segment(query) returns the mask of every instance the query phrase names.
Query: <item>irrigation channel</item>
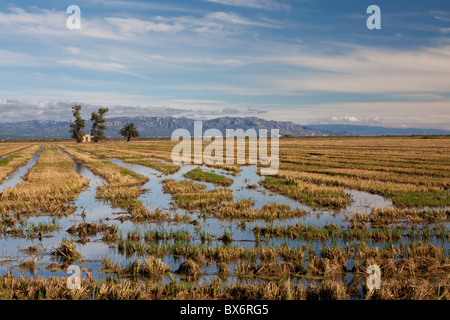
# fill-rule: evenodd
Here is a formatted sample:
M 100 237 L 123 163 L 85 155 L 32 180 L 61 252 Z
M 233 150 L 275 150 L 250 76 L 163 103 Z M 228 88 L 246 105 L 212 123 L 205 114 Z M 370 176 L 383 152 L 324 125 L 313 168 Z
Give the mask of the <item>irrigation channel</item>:
M 345 246 L 346 241 L 338 239 L 322 241 L 273 238 L 258 243 L 252 231 L 255 226 L 293 226 L 299 223 L 309 226 L 321 227 L 328 224 L 345 224 L 344 213 L 356 211 L 370 213 L 373 208 L 393 207 L 392 202 L 380 196 L 356 190 L 345 190 L 352 196 L 353 202 L 345 209 L 338 211 L 311 208 L 295 200 L 265 189 L 260 183 L 263 178 L 257 174 L 257 166 L 243 166 L 236 176 L 230 175 L 227 171 L 200 165 L 201 170 L 222 175 L 234 180 L 229 189 L 233 192 L 234 200 L 252 199 L 254 203 L 253 209 L 261 209 L 264 205 L 272 203 L 286 204 L 291 207 L 306 210 L 309 214 L 303 217 L 279 220 L 268 222 L 263 220 L 247 221 L 243 224 L 239 221 L 224 221 L 212 216 L 203 217 L 200 212 L 189 213 L 174 206 L 172 196 L 163 192 L 162 181 L 167 178 L 177 181 L 186 180 L 184 174 L 199 166 L 184 165 L 174 174 L 165 175 L 154 169 L 139 165 L 126 163 L 118 159 L 108 159 L 111 163 L 131 170 L 150 179 L 142 188 L 146 190 L 138 199 L 150 210 L 159 209 L 170 215 L 191 215 L 190 222 L 155 222 L 135 224 L 129 220 L 123 221 L 117 219 L 122 210 L 112 207 L 107 203 L 96 198 L 97 187 L 104 185 L 106 181 L 92 172 L 83 164 L 73 158 L 61 149 L 62 152 L 73 160 L 76 172 L 89 180 L 89 187 L 81 192 L 74 204 L 77 208 L 74 214 L 65 217 L 33 216 L 27 218 L 25 227 L 42 223 L 56 223 L 60 228 L 38 239 L 14 238 L 4 234 L 0 239 L 0 274 L 10 271 L 15 275 L 68 277 L 67 271 L 56 263 L 50 252 L 59 245 L 63 239 L 72 239 L 77 241 L 77 251 L 82 255 L 82 260 L 75 263 L 82 268 L 87 268 L 95 279 L 105 279 L 112 274 L 101 271 L 102 261 L 105 257 L 124 266 L 137 259 L 143 259 L 137 254 L 128 254 L 119 250 L 116 242 L 108 244 L 102 240 L 102 233 L 88 237 L 89 241 L 85 243 L 79 243 L 80 237 L 70 234 L 66 231 L 74 225 L 82 222 L 97 223 L 105 223 L 115 225 L 125 240 L 129 232 L 145 233 L 150 230 L 185 231 L 191 235 L 189 245 L 201 245 L 200 233 L 211 236 L 206 245 L 212 247 L 224 245 L 218 238 L 226 232 L 232 235 L 233 241 L 228 245 L 249 248 L 260 246 L 277 246 L 286 244 L 291 247 L 299 247 L 305 244 L 310 245 L 317 249 L 332 245 Z M 29 163 L 21 167 L 0 185 L 0 192 L 21 182 L 24 175 L 36 164 L 40 151 L 38 151 Z M 218 274 L 217 266 L 204 264 L 201 269 L 203 275 L 198 279 L 199 283 L 207 283 Z M 178 269 L 183 258 L 167 255 L 162 260 L 170 266 L 171 271 Z M 31 258 L 36 259 L 36 267 L 33 273 L 20 267 L 20 263 Z M 224 283 L 235 283 L 236 277 L 232 271 L 237 265 L 229 264 L 230 273 Z M 448 242 L 431 238 L 430 242 L 439 247 L 449 248 Z M 211 183 L 195 181 L 206 186 L 206 190 L 213 190 L 217 187 Z M 155 242 L 159 245 L 174 244 L 174 239 Z M 367 241 L 368 245 L 382 247 L 383 243 Z M 33 245 L 39 249 L 32 254 L 26 249 Z M 346 275 L 348 283 L 352 279 L 351 275 Z M 163 282 L 171 281 L 170 278 L 163 278 Z M 180 280 L 177 274 L 172 274 L 175 279 Z M 256 189 L 248 187 L 257 185 Z M 145 243 L 141 236 L 141 242 Z

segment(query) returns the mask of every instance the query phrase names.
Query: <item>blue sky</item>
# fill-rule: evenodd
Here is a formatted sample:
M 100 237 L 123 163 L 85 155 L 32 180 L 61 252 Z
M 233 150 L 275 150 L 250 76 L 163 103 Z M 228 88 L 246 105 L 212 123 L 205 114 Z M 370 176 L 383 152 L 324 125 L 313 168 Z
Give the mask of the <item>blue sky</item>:
M 76 103 L 83 105 L 85 118 L 100 105 L 110 108 L 109 116 L 184 116 L 201 119 L 223 116 L 255 116 L 271 120 L 291 121 L 302 124 L 331 123 L 439 128 L 450 129 L 450 1 L 424 0 L 391 1 L 379 0 L 340 1 L 308 0 L 277 1 L 271 0 L 210 0 L 170 1 L 72 0 L 68 1 L 0 1 L 0 122 L 24 120 L 70 120 L 70 106 Z M 381 30 L 368 30 L 366 8 L 373 3 L 381 8 Z M 66 25 L 68 5 L 78 5 L 81 9 L 81 30 L 69 30 Z

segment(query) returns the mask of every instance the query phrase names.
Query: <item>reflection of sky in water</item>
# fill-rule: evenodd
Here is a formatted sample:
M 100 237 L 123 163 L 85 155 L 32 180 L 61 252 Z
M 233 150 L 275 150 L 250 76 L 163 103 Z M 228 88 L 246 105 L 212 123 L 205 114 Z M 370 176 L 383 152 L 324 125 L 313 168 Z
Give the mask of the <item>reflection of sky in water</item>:
M 246 187 L 259 184 L 264 177 L 258 175 L 256 166 L 241 167 L 240 173 L 233 177 L 227 171 L 200 165 L 201 170 L 224 175 L 235 182 L 228 188 L 233 191 L 234 201 L 251 198 L 255 204 L 253 209 L 261 209 L 265 204 L 274 203 L 288 204 L 292 208 L 305 209 L 309 214 L 304 217 L 266 222 L 261 220 L 245 222 L 245 231 L 241 228 L 240 221 L 222 221 L 214 217 L 200 218 L 197 212 L 190 217 L 199 221 L 199 226 L 183 223 L 169 223 L 165 222 L 141 224 L 134 224 L 130 221 L 122 222 L 115 220 L 122 209 L 114 209 L 107 203 L 96 199 L 97 187 L 105 184 L 104 179 L 95 175 L 81 163 L 74 160 L 74 167 L 77 172 L 90 181 L 89 187 L 83 191 L 73 204 L 78 207 L 75 213 L 66 217 L 56 218 L 62 230 L 53 232 L 50 237 L 45 237 L 41 240 L 17 239 L 4 236 L 0 237 L 0 273 L 4 274 L 11 267 L 31 257 L 22 251 L 32 244 L 41 249 L 38 257 L 36 275 L 67 277 L 66 273 L 49 271 L 44 268 L 52 261 L 50 253 L 64 238 L 80 239 L 76 236 L 72 237 L 66 230 L 76 223 L 105 221 L 118 227 L 120 234 L 125 240 L 129 231 L 139 231 L 143 236 L 146 231 L 159 229 L 168 231 L 187 230 L 191 235 L 190 245 L 200 244 L 199 231 L 219 237 L 226 231 L 231 233 L 233 239 L 232 246 L 251 248 L 259 246 L 277 246 L 285 244 L 295 248 L 305 244 L 311 246 L 318 251 L 325 246 L 337 245 L 344 246 L 348 241 L 328 239 L 324 242 L 286 239 L 270 239 L 256 243 L 252 230 L 255 226 L 278 225 L 287 226 L 301 223 L 318 227 L 331 223 L 340 224 L 344 219 L 343 213 L 356 211 L 369 213 L 373 207 L 392 207 L 391 201 L 377 195 L 355 190 L 346 190 L 353 198 L 353 203 L 343 210 L 333 211 L 311 208 L 293 199 L 271 192 L 260 185 L 254 190 Z M 185 179 L 183 175 L 197 166 L 184 166 L 176 173 L 167 176 L 151 168 L 133 164 L 128 164 L 113 158 L 112 163 L 125 167 L 150 179 L 142 188 L 146 190 L 138 199 L 150 210 L 160 209 L 167 213 L 174 214 L 171 195 L 162 191 L 162 180 L 170 178 L 179 181 Z M 84 262 L 77 262 L 79 266 L 92 269 L 93 277 L 103 279 L 109 275 L 98 271 L 105 256 L 112 261 L 120 262 L 123 267 L 136 259 L 146 260 L 138 255 L 127 256 L 118 252 L 116 245 L 110 246 L 100 240 L 103 236 L 100 232 L 97 236 L 89 237 L 90 241 L 83 245 L 77 242 L 77 249 L 83 257 Z M 38 152 L 27 165 L 18 169 L 1 187 L 7 183 L 11 186 L 20 181 L 22 176 L 36 163 Z M 207 282 L 218 271 L 214 264 L 201 268 L 205 275 L 199 282 Z M 167 256 L 162 260 L 170 265 L 172 271 L 177 269 L 183 259 Z M 53 217 L 28 217 L 26 224 L 49 223 Z M 431 243 L 449 249 L 448 241 L 432 239 Z M 226 283 L 233 283 L 239 279 L 232 275 L 227 278 Z M 208 246 L 221 246 L 222 242 L 214 239 Z M 212 190 L 216 187 L 211 183 L 197 182 L 206 185 L 208 190 Z M 387 244 L 368 242 L 369 246 L 383 247 Z M 16 267 L 12 271 L 16 275 L 26 272 Z M 175 209 L 178 214 L 191 214 L 182 209 Z M 161 245 L 174 243 L 173 239 L 158 243 Z M 394 244 L 395 247 L 410 240 L 405 239 Z M 230 273 L 234 271 L 235 265 L 229 264 Z M 85 212 L 84 220 L 80 215 Z
M 7 178 L 0 186 L 0 192 L 2 192 L 7 189 L 10 188 L 14 187 L 17 183 L 21 183 L 24 175 L 28 172 L 29 169 L 35 165 L 39 156 L 40 152 L 40 149 L 27 164 L 18 168 L 18 169 L 9 176 Z M 3 157 L 6 158 L 7 156 Z

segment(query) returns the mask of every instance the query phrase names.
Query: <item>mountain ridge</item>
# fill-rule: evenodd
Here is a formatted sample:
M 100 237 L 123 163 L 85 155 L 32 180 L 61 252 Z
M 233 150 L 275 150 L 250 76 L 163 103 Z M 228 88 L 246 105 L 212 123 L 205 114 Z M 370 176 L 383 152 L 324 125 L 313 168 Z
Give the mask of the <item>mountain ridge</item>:
M 308 125 L 308 127 L 314 129 L 328 132 L 332 135 L 344 135 L 347 133 L 351 133 L 355 135 L 366 136 L 398 135 L 446 135 L 450 134 L 450 130 L 427 128 L 426 129 L 420 128 L 408 127 L 410 128 L 401 128 L 378 126 L 350 125 L 346 124 L 319 124 L 315 125 Z
M 125 123 L 132 122 L 140 133 L 141 137 L 157 138 L 170 137 L 175 129 L 187 129 L 193 136 L 194 119 L 187 118 L 183 117 L 179 118 L 171 117 L 149 117 L 139 116 L 137 117 L 118 117 L 106 119 L 106 125 L 105 136 L 108 138 L 121 138 L 119 132 Z M 280 135 L 304 136 L 328 136 L 327 132 L 308 128 L 292 122 L 272 121 L 254 117 L 248 117 L 244 118 L 236 117 L 224 117 L 208 120 L 202 120 L 203 127 L 203 131 L 209 129 L 219 129 L 225 137 L 226 129 L 241 129 L 246 130 L 252 128 L 256 130 L 265 129 L 279 129 Z M 0 123 L 0 136 L 3 139 L 70 139 L 69 122 L 65 121 L 43 120 L 31 120 L 19 122 Z M 86 120 L 84 132 L 90 133 L 92 125 L 91 120 Z
M 301 125 L 293 122 L 268 120 L 255 117 L 222 117 L 203 121 L 203 131 L 214 128 L 220 130 L 225 137 L 227 129 L 241 129 L 245 131 L 251 128 L 256 130 L 267 129 L 269 134 L 271 129 L 279 129 L 279 135 L 302 136 L 369 136 L 392 135 L 445 135 L 450 134 L 449 130 L 433 129 L 405 128 L 394 128 L 378 126 L 370 126 L 335 124 Z M 143 138 L 161 138 L 170 137 L 173 131 L 177 129 L 187 129 L 193 136 L 194 119 L 184 117 L 176 118 L 171 116 L 165 117 L 154 117 L 139 116 L 135 117 L 117 117 L 106 119 L 105 137 L 110 138 L 121 138 L 119 132 L 125 123 L 130 122 L 134 123 Z M 70 139 L 69 122 L 52 120 L 30 120 L 26 121 L 0 123 L 0 140 L 35 139 Z M 90 120 L 86 120 L 84 133 L 90 133 L 92 124 Z

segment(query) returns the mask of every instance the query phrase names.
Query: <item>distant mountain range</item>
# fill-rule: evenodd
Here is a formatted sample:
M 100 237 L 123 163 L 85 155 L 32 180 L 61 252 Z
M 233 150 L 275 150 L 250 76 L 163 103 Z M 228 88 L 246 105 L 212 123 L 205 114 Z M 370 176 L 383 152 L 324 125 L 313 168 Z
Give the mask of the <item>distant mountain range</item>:
M 264 129 L 279 129 L 280 135 L 303 136 L 383 135 L 421 135 L 450 134 L 450 131 L 434 129 L 400 128 L 394 128 L 367 126 L 345 125 L 312 125 L 304 126 L 291 122 L 271 121 L 253 117 L 242 118 L 238 117 L 223 117 L 210 120 L 203 120 L 203 131 L 212 128 L 219 129 L 225 135 L 226 129 L 241 129 L 245 130 L 252 128 L 257 130 Z M 174 130 L 179 128 L 188 129 L 193 136 L 194 119 L 185 118 L 162 117 L 124 117 L 107 119 L 105 135 L 109 138 L 121 138 L 119 131 L 126 123 L 134 123 L 140 133 L 141 137 L 170 137 Z M 34 120 L 12 123 L 0 123 L 0 140 L 31 139 L 70 139 L 69 122 L 59 121 L 43 121 Z M 90 134 L 91 122 L 86 120 L 85 132 Z
M 396 128 L 377 126 L 348 125 L 338 124 L 325 124 L 323 125 L 308 125 L 308 128 L 316 129 L 317 130 L 327 132 L 331 135 L 352 135 L 369 136 L 392 135 L 450 135 L 450 130 L 432 129 L 410 128 Z
M 173 131 L 180 128 L 189 130 L 193 136 L 194 119 L 167 117 L 142 117 L 124 117 L 107 119 L 106 125 L 105 136 L 111 138 L 121 138 L 119 131 L 127 123 L 134 123 L 141 137 L 170 137 Z M 270 121 L 254 117 L 245 118 L 231 117 L 223 117 L 218 119 L 206 120 L 203 121 L 203 131 L 214 128 L 220 130 L 225 137 L 226 129 L 241 129 L 245 130 L 252 128 L 257 130 L 264 129 L 279 129 L 280 135 L 305 136 L 325 136 L 329 134 L 318 130 L 309 128 L 290 122 Z M 0 123 L 0 139 L 70 139 L 71 135 L 69 131 L 69 122 L 47 121 L 40 121 L 34 120 L 14 123 Z M 90 133 L 92 124 L 90 120 L 86 120 L 84 133 Z

